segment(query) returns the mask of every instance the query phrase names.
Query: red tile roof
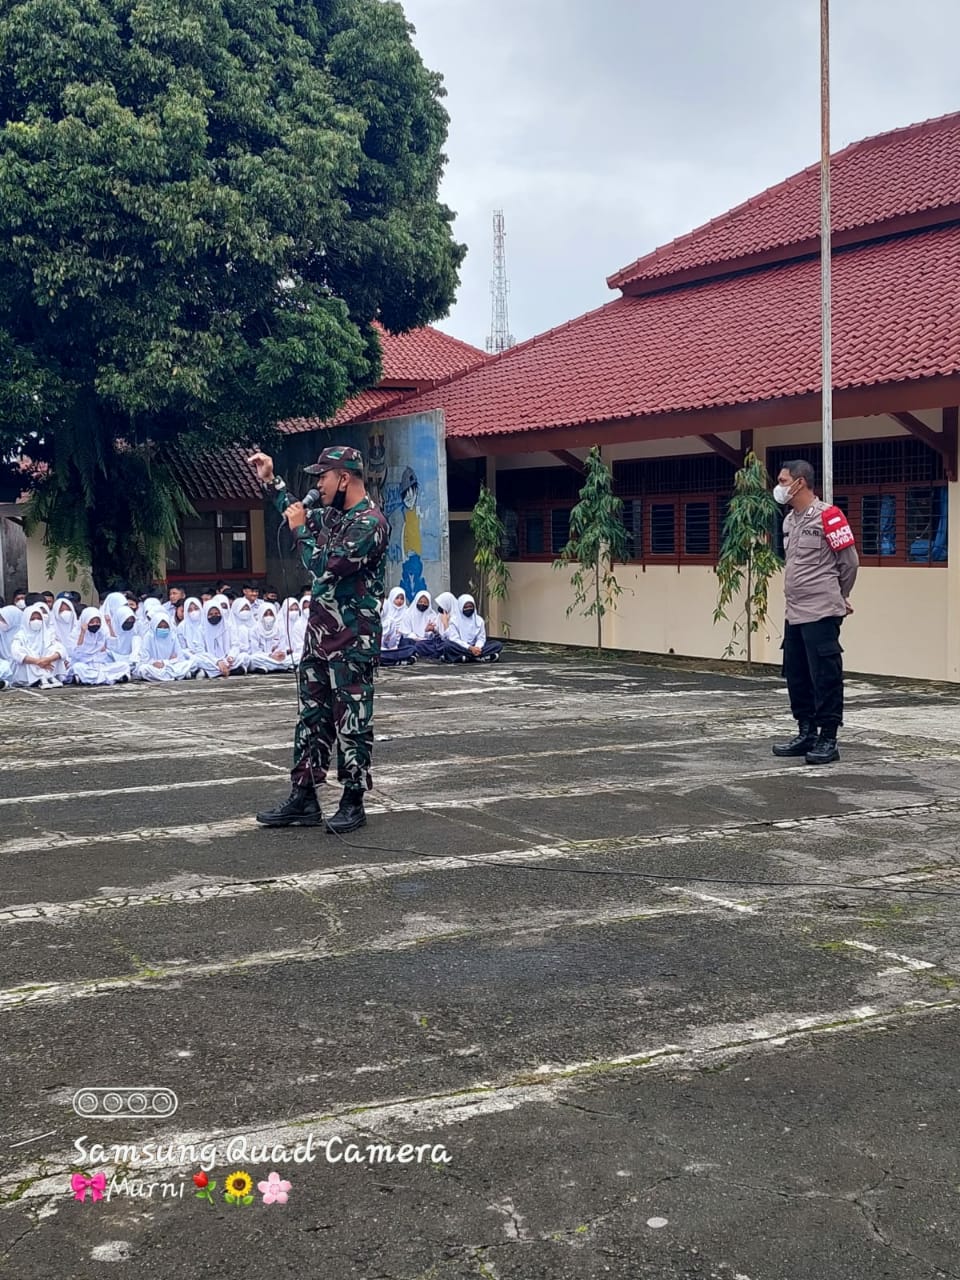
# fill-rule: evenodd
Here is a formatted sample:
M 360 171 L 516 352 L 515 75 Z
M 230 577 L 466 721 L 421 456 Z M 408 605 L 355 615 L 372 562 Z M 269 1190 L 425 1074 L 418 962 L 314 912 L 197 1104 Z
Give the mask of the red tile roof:
M 346 401 L 331 419 L 325 420 L 314 417 L 297 418 L 278 422 L 278 429 L 284 434 L 297 434 L 340 426 L 373 413 L 384 405 L 396 399 L 399 393 L 397 388 L 378 388 L 366 389 Z
M 381 343 L 383 360 L 383 374 L 381 383 L 416 385 L 441 379 L 483 362 L 489 358 L 486 353 L 431 326 L 416 329 L 404 334 L 392 334 L 377 326 Z
M 423 390 L 448 377 L 479 365 L 489 358 L 483 351 L 432 327 L 425 327 L 400 335 L 391 334 L 377 326 L 381 343 L 383 362 L 383 374 L 379 386 L 361 392 L 347 401 L 330 420 L 323 420 L 315 417 L 295 418 L 278 423 L 279 430 L 285 434 L 295 434 L 340 426 L 369 416 L 403 391 Z
M 406 397 L 372 415 L 375 419 L 443 408 L 447 437 L 478 437 L 742 404 L 815 392 L 820 386 L 820 340 L 819 261 L 806 259 L 650 295 L 621 297 L 593 312 L 509 350 L 470 373 L 420 395 Z M 960 224 L 933 230 L 877 241 L 838 252 L 834 260 L 834 378 L 837 389 L 960 373 Z
M 859 141 L 836 154 L 831 159 L 832 227 L 837 245 L 895 230 L 878 224 L 910 219 L 916 224 L 935 219 L 931 213 L 955 206 L 960 217 L 960 112 Z M 715 275 L 721 263 L 729 270 L 739 269 L 758 256 L 795 257 L 798 246 L 806 244 L 808 251 L 818 251 L 820 218 L 820 163 L 808 168 L 701 227 L 643 257 L 609 277 L 608 285 L 631 292 L 647 292 L 687 280 Z
M 166 449 L 164 456 L 176 478 L 191 501 L 228 500 L 252 500 L 258 504 L 262 499 L 262 491 L 253 469 L 245 462 L 251 450 L 234 445 L 225 447 L 187 452 L 181 445 Z

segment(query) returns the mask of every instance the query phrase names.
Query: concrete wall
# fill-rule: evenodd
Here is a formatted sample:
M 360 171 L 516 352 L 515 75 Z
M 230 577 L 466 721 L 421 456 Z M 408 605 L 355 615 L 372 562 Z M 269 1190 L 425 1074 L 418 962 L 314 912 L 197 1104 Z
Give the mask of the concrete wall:
M 949 484 L 949 562 L 947 566 L 861 567 L 852 601 L 856 611 L 844 624 L 842 639 L 847 669 L 870 673 L 960 682 L 960 484 Z M 613 614 L 605 620 L 604 647 L 720 659 L 731 635 L 730 623 L 713 624 L 718 579 L 710 566 L 620 565 L 616 571 L 623 593 Z M 565 613 L 573 597 L 568 574 L 546 563 L 516 562 L 509 564 L 512 580 L 509 599 L 491 614 L 494 627 L 505 622 L 514 638 L 556 643 L 594 644 L 595 622 Z M 780 578 L 771 587 L 769 625 L 754 640 L 755 660 L 779 664 L 784 610 Z M 647 441 L 603 449 L 605 460 L 702 453 L 696 441 Z M 819 424 L 802 424 L 755 434 L 755 448 L 763 457 L 768 447 L 819 442 Z M 836 440 L 867 439 L 905 434 L 896 424 L 881 417 L 837 422 Z M 498 460 L 498 473 L 518 465 L 552 465 L 548 454 Z M 939 427 L 939 413 L 916 414 L 935 429 Z
M 0 595 L 10 601 L 17 590 L 25 590 L 27 586 L 27 542 L 22 526 L 18 520 L 6 517 L 0 517 Z

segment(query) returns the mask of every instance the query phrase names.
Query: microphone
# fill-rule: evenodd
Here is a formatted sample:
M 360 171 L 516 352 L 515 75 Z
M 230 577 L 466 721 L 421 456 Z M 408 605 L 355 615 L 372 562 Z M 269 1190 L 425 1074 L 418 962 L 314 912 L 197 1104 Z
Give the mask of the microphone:
M 314 509 L 321 505 L 322 499 L 318 489 L 312 487 L 302 499 L 302 505 L 308 510 Z

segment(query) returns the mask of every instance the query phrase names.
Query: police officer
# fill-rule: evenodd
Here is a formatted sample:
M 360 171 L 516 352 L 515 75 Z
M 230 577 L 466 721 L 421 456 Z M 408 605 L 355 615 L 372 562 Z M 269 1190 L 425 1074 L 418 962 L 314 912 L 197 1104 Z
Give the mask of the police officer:
M 843 716 L 843 670 L 839 631 L 845 616 L 854 611 L 848 601 L 856 579 L 859 562 L 851 530 L 841 509 L 825 503 L 814 494 L 814 470 L 807 461 L 787 462 L 781 469 L 773 495 L 777 502 L 790 508 L 784 520 L 786 622 L 783 641 L 784 667 L 792 713 L 798 723 L 798 735 L 789 742 L 772 747 L 776 757 L 804 756 L 808 764 L 828 764 L 840 758 L 836 740 Z
M 323 821 L 315 787 L 326 778 L 334 743 L 337 749 L 338 778 L 345 786 L 338 812 L 326 822 L 327 830 L 344 834 L 365 824 L 364 793 L 372 786 L 371 775 L 374 670 L 381 644 L 380 605 L 389 529 L 386 519 L 365 492 L 362 455 L 354 448 L 339 446 L 324 449 L 315 465 L 304 470 L 317 478 L 322 510 L 308 510 L 288 493 L 282 479 L 275 476 L 272 458 L 259 452 L 250 458 L 266 491 L 270 492 L 296 539 L 303 563 L 312 576 L 310 612 L 299 669 L 300 712 L 295 734 L 291 792 L 287 801 L 255 817 L 264 826 L 318 825 Z

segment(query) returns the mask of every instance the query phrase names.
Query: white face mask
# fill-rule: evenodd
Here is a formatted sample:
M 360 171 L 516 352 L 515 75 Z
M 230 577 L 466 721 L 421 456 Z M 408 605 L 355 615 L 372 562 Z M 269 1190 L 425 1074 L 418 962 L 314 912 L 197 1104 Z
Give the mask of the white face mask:
M 265 633 L 269 634 L 273 632 L 276 621 L 274 616 L 265 616 L 261 621 L 261 626 Z
M 28 625 L 31 630 L 38 633 L 43 627 L 43 623 L 42 619 L 28 619 Z
M 24 611 L 26 607 L 25 601 L 15 601 L 15 607 L 22 611 Z
M 787 505 L 790 499 L 792 493 L 793 485 L 787 486 L 778 483 L 773 490 L 773 496 L 775 501 L 780 505 Z

